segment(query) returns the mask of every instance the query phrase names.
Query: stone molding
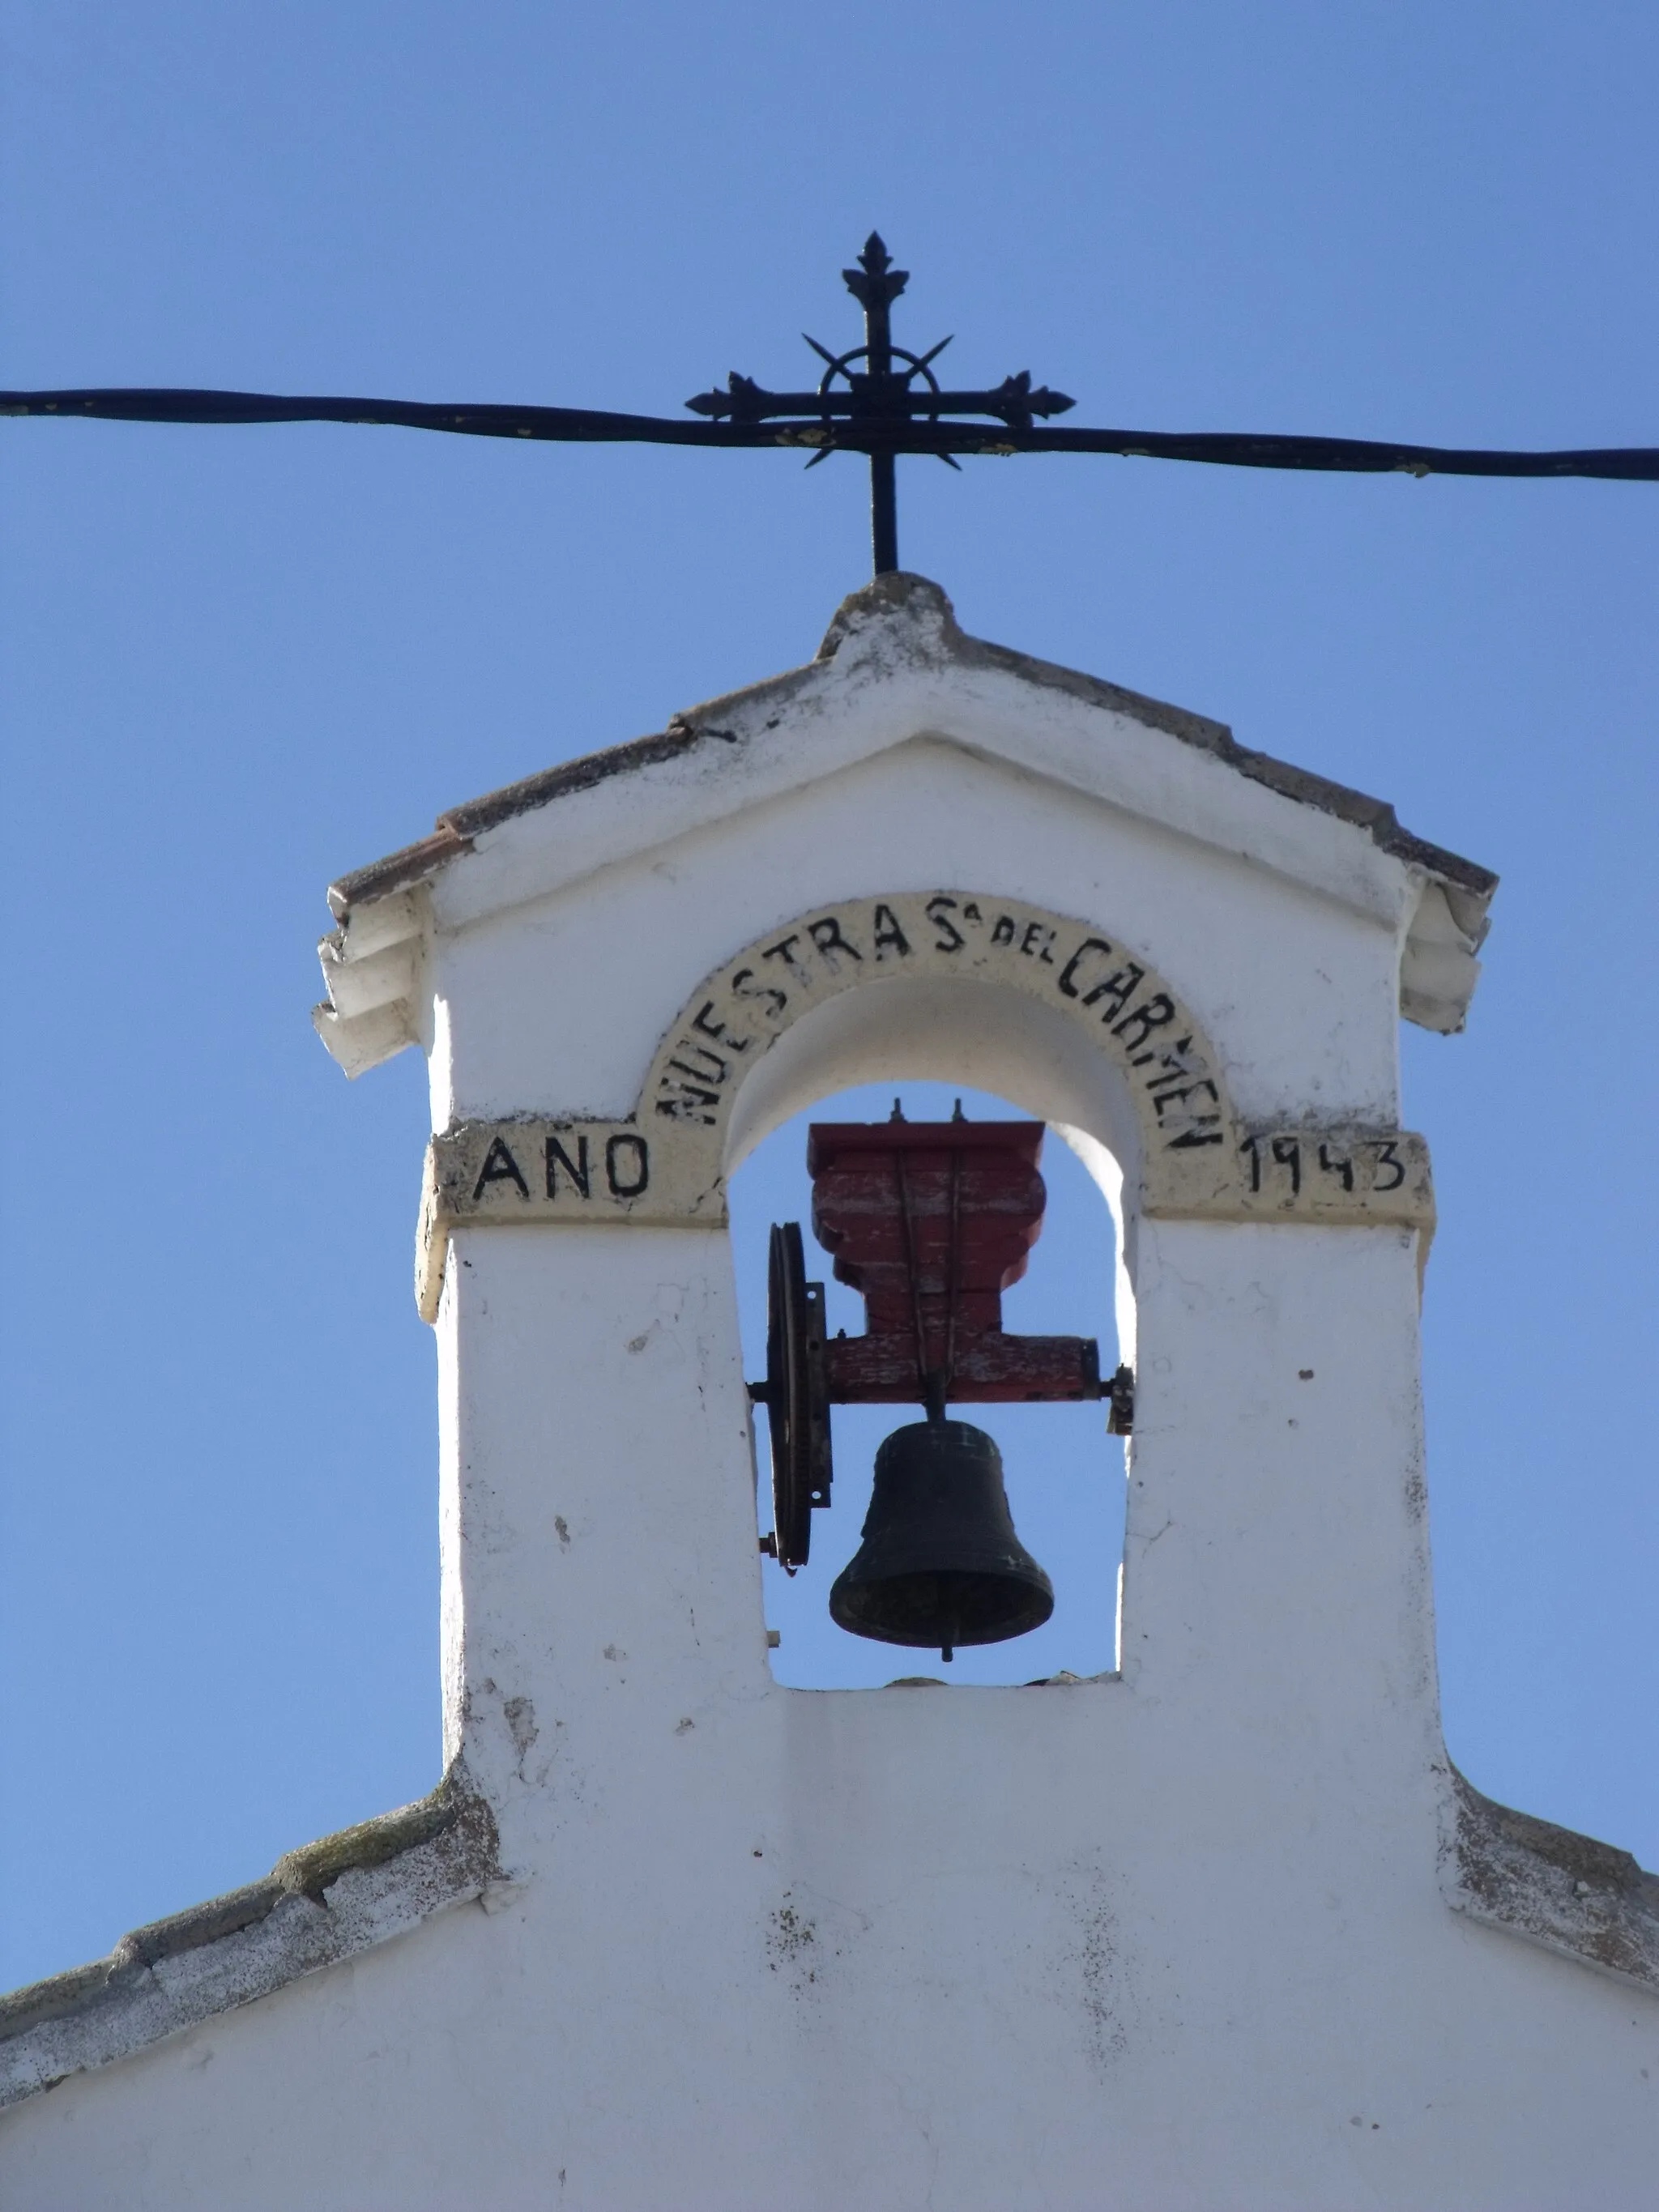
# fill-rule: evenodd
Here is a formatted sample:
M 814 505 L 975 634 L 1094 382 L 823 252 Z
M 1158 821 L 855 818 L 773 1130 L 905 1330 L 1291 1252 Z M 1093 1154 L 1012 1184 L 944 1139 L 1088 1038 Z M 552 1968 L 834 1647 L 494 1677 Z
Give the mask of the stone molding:
M 459 1759 L 428 1796 L 284 1855 L 265 1879 L 130 1933 L 105 1958 L 0 1996 L 0 2108 L 126 2056 L 204 2020 L 270 1994 L 293 1980 L 391 1939 L 449 1905 L 483 1899 L 501 1886 L 495 1816 Z
M 1442 1848 L 1442 1882 L 1449 1904 L 1469 1917 L 1584 1962 L 1651 1991 L 1659 1991 L 1659 1875 L 1648 1872 L 1626 1851 L 1500 1804 L 1478 1792 L 1454 1766 L 1448 1821 Z
M 416 1299 L 423 1318 L 435 1319 L 450 1233 L 458 1225 L 587 1225 L 605 1222 L 723 1228 L 726 1219 L 724 1169 L 729 1115 L 744 1076 L 799 1018 L 849 991 L 894 979 L 967 980 L 1021 989 L 1077 1023 L 1119 1073 L 1133 1105 L 1140 1141 L 1139 1210 L 1162 1218 L 1389 1227 L 1431 1233 L 1435 1207 L 1426 1144 L 1413 1133 L 1305 1121 L 1261 1129 L 1247 1126 L 1231 1106 L 1217 1053 L 1176 994 L 1121 937 L 1093 924 L 1026 903 L 959 890 L 854 897 L 805 914 L 759 937 L 700 982 L 659 1044 L 632 1115 L 618 1120 L 526 1115 L 461 1122 L 434 1137 L 428 1156 L 416 1253 Z

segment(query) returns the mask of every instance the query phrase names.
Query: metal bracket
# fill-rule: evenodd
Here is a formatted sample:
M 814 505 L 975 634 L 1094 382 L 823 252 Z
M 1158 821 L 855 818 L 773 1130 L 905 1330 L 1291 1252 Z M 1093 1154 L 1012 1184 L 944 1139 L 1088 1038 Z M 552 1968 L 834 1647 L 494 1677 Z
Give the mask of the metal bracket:
M 1134 1377 L 1133 1370 L 1127 1364 L 1119 1364 L 1104 1395 L 1110 1400 L 1107 1426 L 1108 1433 L 1127 1437 L 1133 1433 L 1134 1401 Z

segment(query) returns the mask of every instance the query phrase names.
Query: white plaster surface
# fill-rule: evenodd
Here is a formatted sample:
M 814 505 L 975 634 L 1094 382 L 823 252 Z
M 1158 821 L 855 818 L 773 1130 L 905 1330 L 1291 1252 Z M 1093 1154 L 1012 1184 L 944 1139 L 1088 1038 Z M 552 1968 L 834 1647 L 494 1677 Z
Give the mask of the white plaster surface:
M 1131 1218 L 1125 1243 L 1139 1339 L 1119 1676 L 1084 1684 L 814 1692 L 770 1677 L 731 1253 L 718 1227 L 456 1228 L 439 1309 L 446 1733 L 495 1814 L 501 1881 L 395 1938 L 20 2106 L 0 2125 L 4 2212 L 225 2212 L 225 2208 L 611 2212 L 1650 2212 L 1659 2196 L 1659 1991 L 1480 1923 L 1440 1863 L 1455 1799 L 1436 1703 L 1418 1374 L 1419 1236 L 1407 1229 Z M 930 739 L 849 765 L 487 920 L 441 910 L 425 959 L 435 1115 L 629 1110 L 662 1030 L 697 979 L 781 916 L 896 884 L 975 881 L 1087 918 L 1145 951 L 1204 1020 L 1240 1107 L 1266 1119 L 1394 1121 L 1395 996 L 1410 872 L 1379 854 L 1360 895 L 1340 898 L 1250 857 L 1263 795 L 1250 790 L 1210 842 Z M 744 1142 L 811 1088 L 906 1067 L 907 1036 L 836 1013 L 733 1115 Z M 1121 1103 L 1060 1055 L 1033 1054 L 1017 1095 L 1096 1158 L 1122 1128 Z M 1016 1087 L 988 1062 L 970 996 L 929 1012 L 924 1072 Z
M 1225 1057 L 1235 1103 L 1250 1119 L 1396 1120 L 1398 933 L 1232 855 L 1145 825 L 1115 808 L 933 741 L 916 741 L 737 817 L 671 839 L 644 864 L 599 870 L 571 889 L 436 937 L 431 987 L 448 1010 L 450 1058 L 434 1068 L 434 1123 L 535 1111 L 623 1116 L 631 1109 L 659 1040 L 696 981 L 766 929 L 837 899 L 960 884 L 1096 922 L 1172 981 Z
M 1388 1232 L 1154 1223 L 1141 1234 L 1141 1416 L 1133 1447 L 1122 1680 L 1061 1687 L 793 1692 L 769 1680 L 725 1240 L 698 1231 L 464 1231 L 442 1328 L 465 1547 L 446 1563 L 465 1612 L 468 1756 L 498 1808 L 503 1863 L 525 1886 L 502 1911 L 467 1909 L 16 2111 L 0 2136 L 7 2212 L 44 2207 L 844 2206 L 1341 2207 L 1650 2205 L 1659 2013 L 1654 1996 L 1452 1915 L 1435 1880 L 1440 1766 L 1419 1480 L 1413 1240 Z
M 1399 945 L 1391 992 L 1407 1017 L 1442 1030 L 1461 1028 L 1480 969 L 1474 958 L 1493 878 L 1403 835 L 1382 804 L 1236 748 L 1222 726 L 964 636 L 939 586 L 915 576 L 885 578 L 844 603 L 813 663 L 674 717 L 670 733 L 613 773 L 596 755 L 557 791 L 455 809 L 419 866 L 420 885 L 331 893 L 344 920 L 319 948 L 331 1000 L 314 1012 L 320 1035 L 349 1074 L 426 1036 L 404 962 L 383 957 L 434 918 L 446 934 L 557 893 L 700 831 L 713 831 L 917 743 L 942 742 L 1047 789 L 1051 804 L 1073 796 L 1106 804 L 1144 832 L 1170 832 L 1223 862 L 1246 853 L 1253 866 L 1394 932 Z M 453 1102 L 445 1118 L 483 1109 Z

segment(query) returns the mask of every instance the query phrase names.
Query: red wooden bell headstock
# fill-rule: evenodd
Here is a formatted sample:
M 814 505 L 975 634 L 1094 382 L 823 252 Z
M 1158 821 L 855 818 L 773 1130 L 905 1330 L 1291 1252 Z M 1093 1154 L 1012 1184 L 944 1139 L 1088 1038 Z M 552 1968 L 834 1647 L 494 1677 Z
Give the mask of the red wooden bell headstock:
M 1098 1350 L 1092 1339 L 1010 1336 L 1001 1329 L 1001 1292 L 1022 1278 L 1042 1224 L 1047 1193 L 1037 1166 L 1045 1130 L 1036 1122 L 907 1122 L 896 1118 L 884 1124 L 815 1124 L 809 1132 L 808 1167 L 813 1181 L 812 1228 L 835 1259 L 835 1275 L 865 1297 L 867 1328 L 863 1337 L 834 1339 L 826 1348 L 829 1395 L 834 1402 L 920 1402 L 939 1419 L 946 1403 L 1093 1398 L 1100 1395 Z

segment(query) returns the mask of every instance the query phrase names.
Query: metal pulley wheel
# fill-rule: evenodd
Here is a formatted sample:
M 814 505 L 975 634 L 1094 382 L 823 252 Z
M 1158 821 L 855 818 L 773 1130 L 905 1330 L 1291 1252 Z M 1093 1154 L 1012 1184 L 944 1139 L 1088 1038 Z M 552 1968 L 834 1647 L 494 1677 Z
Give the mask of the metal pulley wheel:
M 800 1227 L 791 1222 L 771 1228 L 769 1258 L 769 1316 L 766 1382 L 750 1395 L 767 1406 L 771 1448 L 774 1535 L 769 1547 L 791 1575 L 809 1557 L 811 1511 L 830 1503 L 832 1469 L 829 1407 L 823 1352 L 825 1330 L 823 1285 L 806 1282 Z

